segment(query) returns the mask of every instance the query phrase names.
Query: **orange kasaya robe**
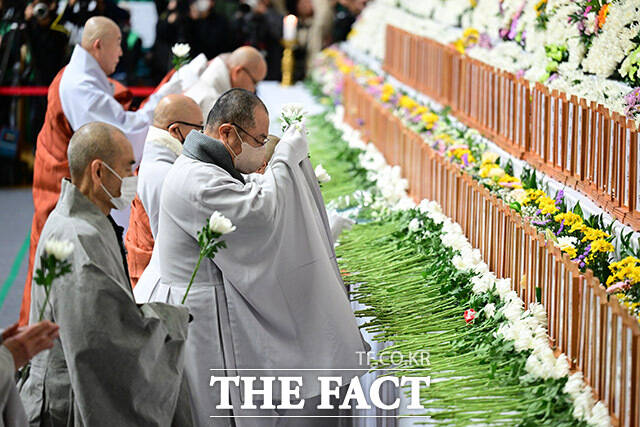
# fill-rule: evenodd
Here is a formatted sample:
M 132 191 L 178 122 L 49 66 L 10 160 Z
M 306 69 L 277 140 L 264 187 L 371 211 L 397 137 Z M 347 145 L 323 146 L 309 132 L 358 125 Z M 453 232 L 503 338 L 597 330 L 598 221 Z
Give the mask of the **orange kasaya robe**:
M 144 270 L 150 261 L 154 245 L 154 240 L 151 231 L 149 219 L 140 199 L 136 196 L 131 206 L 129 226 L 125 238 L 125 246 L 127 253 L 127 259 L 130 277 L 132 286 L 135 287 Z
M 64 67 L 56 76 L 49 87 L 47 99 L 47 108 L 44 125 L 38 135 L 34 166 L 33 191 L 34 213 L 31 229 L 29 256 L 29 263 L 20 312 L 19 324 L 23 326 L 29 323 L 34 256 L 41 232 L 47 218 L 57 203 L 60 192 L 62 179 L 70 176 L 67 154 L 67 150 L 73 131 L 63 111 L 59 94 L 60 82 L 64 71 Z M 130 108 L 133 96 L 129 89 L 117 81 L 109 79 L 114 86 L 114 97 L 126 111 Z M 172 69 L 157 87 L 168 81 L 174 72 Z

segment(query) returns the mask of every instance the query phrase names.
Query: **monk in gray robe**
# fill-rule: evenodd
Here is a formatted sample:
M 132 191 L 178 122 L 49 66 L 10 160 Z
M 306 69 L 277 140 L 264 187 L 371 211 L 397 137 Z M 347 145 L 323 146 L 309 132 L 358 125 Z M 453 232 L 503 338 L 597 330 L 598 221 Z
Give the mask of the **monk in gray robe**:
M 180 405 L 181 388 L 183 377 L 184 351 L 189 315 L 187 308 L 159 304 L 135 305 L 128 275 L 122 240 L 122 231 L 109 215 L 111 209 L 128 205 L 135 194 L 135 178 L 131 181 L 134 158 L 131 146 L 122 132 L 112 126 L 94 122 L 81 127 L 72 137 L 68 149 L 71 180 L 63 180 L 59 201 L 47 221 L 37 248 L 35 269 L 40 268 L 40 256 L 48 239 L 69 240 L 75 247 L 69 258 L 72 272 L 53 281 L 50 299 L 44 311 L 44 318 L 54 320 L 60 327 L 60 336 L 53 348 L 33 358 L 30 374 L 20 391 L 31 426 L 149 426 L 192 425 L 188 405 Z M 44 288 L 33 284 L 29 319 L 35 321 L 45 300 Z
M 326 213 L 316 178 L 308 158 L 308 146 L 304 133 L 294 128 L 289 129 L 276 146 L 270 162 L 263 175 L 246 177 L 242 175 L 256 170 L 263 163 L 269 120 L 265 106 L 253 93 L 240 89 L 232 89 L 220 97 L 209 114 L 204 132 L 191 131 L 185 141 L 183 152 L 166 177 L 161 196 L 158 238 L 154 250 L 160 251 L 161 281 L 151 299 L 176 303 L 182 300 L 199 254 L 197 234 L 215 210 L 231 220 L 238 229 L 223 236 L 228 247 L 217 253 L 215 259 L 202 262 L 186 301 L 195 319 L 189 329 L 186 353 L 186 369 L 195 415 L 200 426 L 216 425 L 229 426 L 235 416 L 235 425 L 273 426 L 287 410 L 264 410 L 256 413 L 274 418 L 241 418 L 237 415 L 255 416 L 256 412 L 240 408 L 242 397 L 238 389 L 231 392 L 232 411 L 215 407 L 221 403 L 221 387 L 210 387 L 211 376 L 303 376 L 299 398 L 310 400 L 321 393 L 317 376 L 341 377 L 343 384 L 367 371 L 360 354 L 366 351 L 337 266 Z M 331 419 L 297 419 L 300 426 L 331 426 Z M 281 390 L 276 386 L 273 391 L 274 404 L 281 400 Z M 308 415 L 313 408 L 306 404 L 302 414 Z
M 46 320 L 27 327 L 19 328 L 17 323 L 6 329 L 0 335 L 1 344 L 0 349 L 0 427 L 23 427 L 28 425 L 24 408 L 15 385 L 16 371 L 22 367 L 36 354 L 46 349 L 52 348 L 55 340 L 58 336 L 58 326 L 51 322 Z

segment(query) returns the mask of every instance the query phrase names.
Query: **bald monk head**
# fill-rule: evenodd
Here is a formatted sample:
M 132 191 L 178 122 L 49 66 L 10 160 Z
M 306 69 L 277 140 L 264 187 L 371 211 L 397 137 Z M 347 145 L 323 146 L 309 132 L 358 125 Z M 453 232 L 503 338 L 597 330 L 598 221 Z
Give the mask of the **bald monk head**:
M 106 215 L 115 207 L 110 198 L 117 198 L 121 196 L 121 188 L 122 178 L 133 176 L 132 167 L 135 163 L 133 151 L 130 143 L 122 132 L 114 126 L 99 122 L 92 122 L 81 127 L 74 133 L 70 141 L 67 152 L 72 183 Z
M 110 75 L 114 72 L 122 54 L 121 43 L 121 33 L 119 28 L 115 22 L 108 18 L 100 16 L 89 18 L 84 26 L 81 44 L 81 46 L 95 58 L 106 75 Z
M 203 119 L 202 112 L 198 104 L 190 98 L 184 95 L 178 94 L 173 94 L 166 96 L 160 100 L 154 111 L 153 126 L 168 131 L 174 138 L 183 143 L 188 133 L 192 130 L 202 130 L 203 126 Z
M 257 83 L 261 81 L 266 77 L 267 67 L 265 60 L 258 50 L 250 46 L 243 46 L 232 52 L 226 59 L 226 64 L 229 71 L 232 88 L 240 88 L 255 93 L 256 89 Z

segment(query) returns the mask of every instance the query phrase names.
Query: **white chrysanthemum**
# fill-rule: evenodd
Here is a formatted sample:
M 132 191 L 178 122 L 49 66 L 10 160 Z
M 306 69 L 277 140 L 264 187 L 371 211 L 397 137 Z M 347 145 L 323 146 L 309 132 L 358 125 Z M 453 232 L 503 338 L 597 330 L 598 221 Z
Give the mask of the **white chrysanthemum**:
M 568 394 L 574 399 L 582 393 L 584 388 L 584 378 L 582 372 L 577 372 L 571 375 L 570 375 L 563 389 L 563 392 Z
M 511 286 L 511 280 L 510 278 L 507 278 L 503 279 L 498 279 L 496 282 L 496 289 L 501 299 L 504 300 L 505 296 L 510 292 L 512 291 Z
M 58 261 L 62 261 L 68 258 L 73 251 L 74 247 L 73 243 L 67 240 L 63 240 L 49 239 L 45 244 L 45 253 L 49 255 L 53 255 Z
M 408 226 L 409 231 L 414 233 L 418 231 L 422 226 L 422 224 L 420 220 L 416 218 L 413 218 L 410 222 Z
M 222 234 L 226 234 L 235 231 L 236 227 L 232 223 L 232 222 L 218 211 L 214 211 L 209 220 L 209 227 L 210 231 L 215 232 Z
M 554 367 L 550 376 L 555 379 L 559 379 L 568 376 L 570 367 L 568 361 L 567 356 L 563 353 L 556 359 Z
M 562 250 L 566 251 L 568 249 L 575 249 L 575 245 L 577 244 L 577 238 L 569 236 L 562 236 L 564 237 L 559 237 L 557 238 L 557 242 L 554 242 L 554 245 Z
M 500 311 L 506 318 L 512 322 L 514 322 L 519 319 L 523 315 L 522 306 L 517 300 L 513 300 L 506 303 L 500 310 Z
M 488 318 L 493 318 L 495 315 L 496 310 L 495 305 L 496 304 L 490 303 L 488 304 L 486 304 L 482 311 L 483 311 Z
M 317 179 L 320 183 L 325 183 L 330 181 L 331 177 L 321 164 L 318 164 L 315 169 L 314 171 Z
M 190 52 L 190 45 L 186 43 L 175 43 L 172 48 L 172 52 L 176 57 L 181 58 L 188 56 Z
M 527 311 L 529 313 L 539 322 L 539 324 L 546 327 L 547 325 L 547 313 L 542 304 L 534 302 L 535 303 L 530 304 Z
M 600 427 L 607 427 L 612 425 L 611 420 L 608 409 L 603 402 L 599 401 L 594 406 L 591 411 L 591 416 L 587 419 L 587 423 L 591 426 Z
M 495 285 L 495 276 L 492 274 L 483 274 L 472 278 L 471 281 L 473 285 L 472 291 L 476 294 L 480 294 L 485 293 L 492 289 Z
M 594 406 L 594 400 L 592 394 L 592 388 L 587 386 L 574 400 L 573 404 L 574 404 L 573 416 L 577 419 L 582 420 L 588 420 L 591 416 L 592 409 Z

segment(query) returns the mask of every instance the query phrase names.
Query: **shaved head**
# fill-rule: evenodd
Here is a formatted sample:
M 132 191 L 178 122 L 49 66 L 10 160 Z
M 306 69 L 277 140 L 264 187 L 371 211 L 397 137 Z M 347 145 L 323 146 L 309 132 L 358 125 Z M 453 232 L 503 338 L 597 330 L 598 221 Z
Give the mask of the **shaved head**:
M 102 40 L 109 37 L 116 37 L 120 32 L 119 28 L 115 22 L 107 17 L 99 16 L 94 16 L 86 21 L 83 31 L 81 44 L 84 49 L 89 50 L 94 42 L 97 40 Z
M 231 83 L 233 88 L 239 88 L 255 92 L 257 83 L 261 81 L 266 77 L 267 71 L 267 66 L 263 57 L 259 51 L 253 47 L 249 46 L 243 46 L 233 51 L 229 56 L 227 60 L 227 64 L 230 74 Z
M 115 159 L 122 153 L 124 144 L 128 144 L 126 137 L 120 130 L 113 126 L 105 123 L 97 122 L 93 122 L 85 125 L 78 129 L 73 135 L 69 143 L 67 153 L 72 182 L 77 183 L 81 182 L 88 173 L 87 167 L 94 159 L 99 159 L 111 164 L 115 163 Z
M 121 33 L 119 28 L 115 22 L 108 18 L 101 16 L 96 16 L 89 19 L 84 26 L 81 44 L 81 47 L 94 57 L 99 64 L 102 70 L 108 75 L 112 74 L 115 70 L 122 52 L 121 47 Z
M 201 110 L 197 103 L 187 96 L 179 94 L 174 94 L 166 96 L 160 100 L 154 111 L 153 126 L 166 130 L 169 125 L 179 121 L 196 124 L 202 123 L 203 115 Z
M 263 57 L 257 49 L 251 46 L 243 46 L 233 51 L 229 57 L 229 67 L 243 66 L 252 69 L 257 69 L 262 67 L 266 70 L 266 63 Z

